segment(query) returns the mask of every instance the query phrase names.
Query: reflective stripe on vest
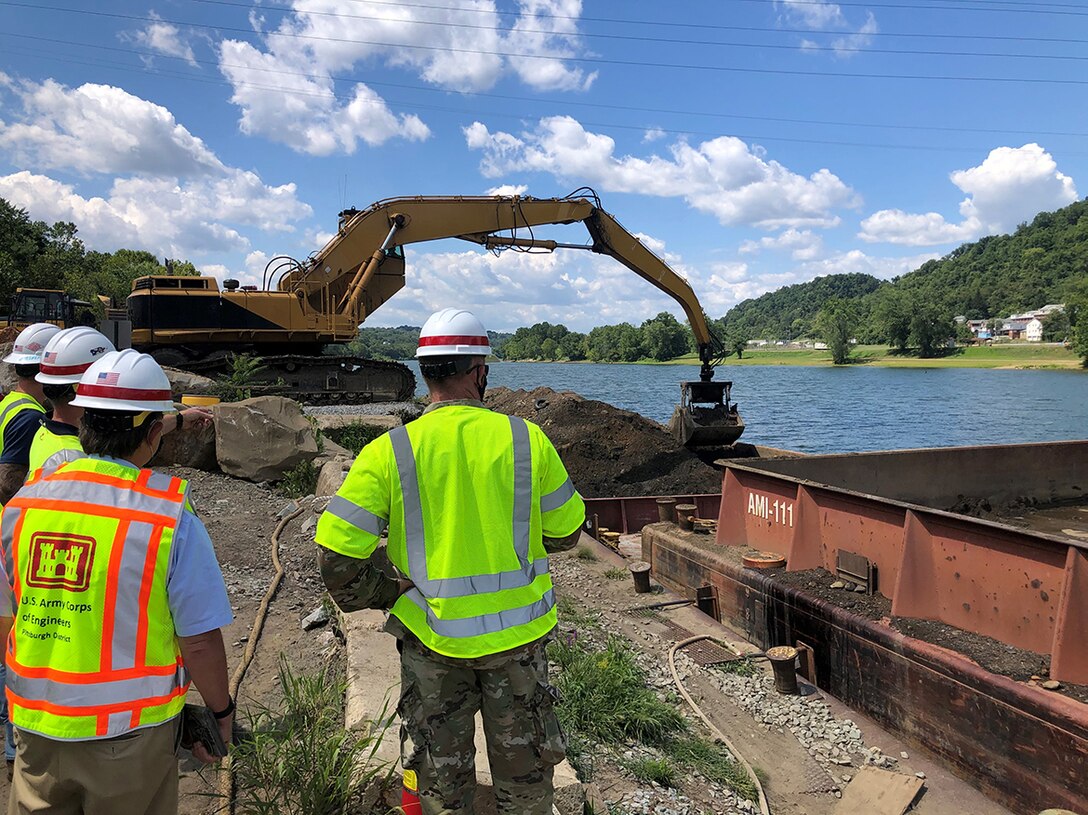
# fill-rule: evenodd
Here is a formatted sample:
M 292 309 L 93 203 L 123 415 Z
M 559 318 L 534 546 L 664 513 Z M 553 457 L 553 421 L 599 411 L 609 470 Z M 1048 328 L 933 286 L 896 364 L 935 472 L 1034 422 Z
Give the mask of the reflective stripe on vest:
M 166 582 L 174 533 L 186 505 L 186 485 L 182 480 L 97 459 L 83 458 L 52 471 L 38 470 L 5 509 L 0 524 L 0 541 L 14 592 L 16 618 L 9 644 L 7 682 L 11 719 L 18 727 L 60 740 L 109 738 L 137 728 L 163 723 L 181 713 L 189 678 L 182 663 L 166 595 Z
M 29 454 L 29 470 L 33 471 L 42 468 L 49 459 L 60 452 L 72 450 L 78 451 L 82 457 L 82 448 L 78 436 L 71 434 L 56 434 L 44 425 L 39 428 L 32 441 Z M 58 460 L 57 464 L 62 463 L 63 459 Z M 75 460 L 71 458 L 66 460 Z
M 447 578 L 431 578 L 428 573 L 426 537 L 415 457 L 407 430 L 404 426 L 394 428 L 389 434 L 399 475 L 404 512 L 406 544 L 410 578 L 414 586 L 405 596 L 427 613 L 428 626 L 439 636 L 462 638 L 493 633 L 530 622 L 547 614 L 554 605 L 554 595 L 550 590 L 539 600 L 527 606 L 453 620 L 438 619 L 426 600 L 463 597 L 526 587 L 548 572 L 548 559 L 544 557 L 530 561 L 530 531 L 532 507 L 532 454 L 528 428 L 523 419 L 509 416 L 513 440 L 514 482 L 513 515 L 513 541 L 520 568 L 507 572 Z
M 31 397 L 16 391 L 12 391 L 0 401 L 0 454 L 2 454 L 4 446 L 3 436 L 7 426 L 14 417 L 25 410 L 31 409 L 39 411 L 44 415 L 44 408 L 35 400 Z

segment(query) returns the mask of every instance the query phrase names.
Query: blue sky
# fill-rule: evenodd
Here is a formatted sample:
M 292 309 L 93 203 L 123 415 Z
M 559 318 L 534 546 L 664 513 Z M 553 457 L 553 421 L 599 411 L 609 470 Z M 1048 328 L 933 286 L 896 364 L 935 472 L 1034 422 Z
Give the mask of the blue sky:
M 0 2 L 0 195 L 45 221 L 72 220 L 88 246 L 105 252 L 126 246 L 191 260 L 207 273 L 254 282 L 273 255 L 306 256 L 328 240 L 340 209 L 400 195 L 523 193 L 545 198 L 592 185 L 605 207 L 689 279 L 712 317 L 747 297 L 823 274 L 860 271 L 891 278 L 976 237 L 1008 231 L 1037 212 L 1066 205 L 1088 192 L 1088 3 L 993 0 L 900 0 L 875 3 L 763 0 L 581 2 L 577 0 L 290 0 L 280 3 L 222 0 Z M 420 324 L 430 311 L 452 304 L 475 309 L 491 328 L 507 329 L 545 319 L 583 330 L 603 322 L 640 321 L 675 304 L 614 262 L 584 253 L 490 255 L 457 240 L 409 247 L 408 287 L 373 316 L 370 325 Z M 573 225 L 548 236 L 581 243 L 586 233 Z

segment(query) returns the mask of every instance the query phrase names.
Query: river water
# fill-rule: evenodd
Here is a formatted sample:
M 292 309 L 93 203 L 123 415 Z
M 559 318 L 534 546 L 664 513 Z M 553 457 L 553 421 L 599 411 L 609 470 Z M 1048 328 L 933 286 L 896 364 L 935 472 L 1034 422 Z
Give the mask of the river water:
M 733 396 L 747 425 L 742 441 L 812 453 L 1044 441 L 1088 438 L 1088 373 L 1063 371 L 924 368 L 742 366 L 718 368 L 716 379 L 733 379 Z M 489 385 L 529 389 L 541 386 L 570 391 L 637 412 L 665 424 L 679 398 L 679 381 L 698 379 L 697 366 L 536 363 L 497 362 L 490 365 Z

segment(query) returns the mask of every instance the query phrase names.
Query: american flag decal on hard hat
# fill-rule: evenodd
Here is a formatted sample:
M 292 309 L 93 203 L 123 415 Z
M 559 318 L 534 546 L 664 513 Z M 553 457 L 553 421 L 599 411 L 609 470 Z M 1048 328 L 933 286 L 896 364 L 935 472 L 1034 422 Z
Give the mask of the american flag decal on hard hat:
M 97 384 L 101 385 L 114 386 L 118 384 L 119 376 L 119 372 L 102 372 L 98 374 L 97 380 Z
M 55 362 L 57 356 L 57 352 L 46 352 L 44 356 L 44 363 L 50 363 Z

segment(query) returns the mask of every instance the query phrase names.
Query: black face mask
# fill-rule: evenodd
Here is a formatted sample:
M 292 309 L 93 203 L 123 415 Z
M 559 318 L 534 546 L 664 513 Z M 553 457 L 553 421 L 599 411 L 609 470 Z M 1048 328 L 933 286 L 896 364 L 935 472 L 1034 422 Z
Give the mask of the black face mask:
M 488 366 L 482 366 L 484 373 L 483 379 L 477 386 L 480 400 L 483 401 L 487 385 Z

